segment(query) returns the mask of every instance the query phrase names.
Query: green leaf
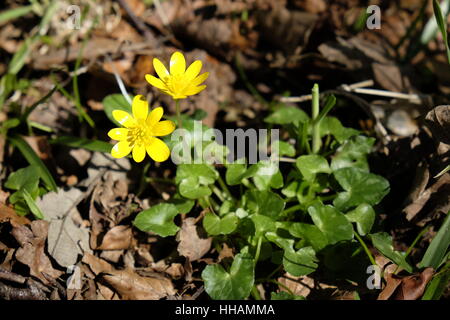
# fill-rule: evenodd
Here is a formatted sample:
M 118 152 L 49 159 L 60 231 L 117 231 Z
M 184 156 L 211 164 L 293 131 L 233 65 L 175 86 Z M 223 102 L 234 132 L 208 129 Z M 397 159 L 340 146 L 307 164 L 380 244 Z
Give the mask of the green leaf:
M 290 234 L 298 238 L 304 239 L 308 245 L 312 246 L 315 251 L 318 252 L 324 248 L 328 245 L 328 240 L 324 233 L 315 225 L 308 224 L 304 223 L 292 223 L 289 229 Z
M 267 216 L 272 218 L 276 220 L 282 212 L 284 208 L 285 204 L 284 200 L 276 194 L 270 191 L 250 190 L 245 193 L 244 197 L 245 205 L 246 209 L 251 213 L 259 214 Z
M 52 144 L 59 144 L 68 146 L 74 148 L 81 148 L 85 149 L 96 152 L 94 151 L 105 153 L 110 153 L 112 146 L 110 143 L 98 140 L 93 140 L 81 138 L 70 136 L 62 136 L 55 139 L 48 141 Z
M 357 229 L 359 234 L 363 236 L 369 233 L 372 227 L 375 220 L 375 212 L 371 205 L 365 204 L 361 204 L 356 208 L 345 215 L 348 220 L 357 224 Z
M 334 136 L 337 141 L 342 144 L 343 143 L 350 138 L 359 134 L 358 130 L 351 128 L 345 128 L 337 118 L 333 117 L 325 117 L 320 123 L 320 133 L 321 137 L 326 135 L 330 135 Z
M 355 168 L 343 168 L 334 172 L 335 177 L 338 182 L 345 191 L 338 193 L 338 195 L 332 203 L 340 210 L 345 211 L 350 208 L 357 206 L 363 203 L 366 203 L 370 205 L 376 205 L 388 194 L 390 189 L 388 181 L 384 178 L 375 174 L 369 173 L 364 170 Z
M 181 197 L 180 195 L 176 194 L 171 200 L 170 198 L 170 203 L 174 204 L 176 207 L 179 213 L 185 214 L 190 212 L 195 204 L 195 201 L 186 199 Z
M 291 144 L 287 142 L 283 141 L 278 141 L 279 147 L 278 154 L 281 158 L 283 156 L 294 157 L 296 153 L 296 151 L 295 147 Z
M 228 164 L 227 167 L 225 178 L 227 184 L 231 186 L 237 185 L 240 184 L 245 177 L 245 173 L 247 172 L 247 168 L 246 164 L 234 163 L 230 164 Z
M 253 165 L 249 168 L 249 172 L 253 172 L 252 177 L 253 177 L 253 181 L 258 190 L 267 190 L 271 188 L 277 189 L 283 187 L 283 177 L 279 169 L 278 163 L 267 161 L 261 161 Z
M 431 242 L 427 250 L 426 251 L 422 260 L 419 264 L 419 268 L 432 267 L 436 270 L 441 264 L 445 256 L 450 245 L 450 212 L 449 212 L 438 232 Z
M 21 192 L 23 193 L 23 197 L 30 210 L 34 215 L 36 218 L 40 219 L 44 219 L 44 215 L 39 207 L 38 207 L 33 198 L 30 194 L 26 189 L 23 189 Z
M 319 155 L 305 155 L 297 158 L 296 163 L 297 168 L 299 169 L 305 179 L 309 181 L 312 181 L 318 173 L 331 173 L 330 167 L 326 159 Z
M 241 253 L 236 255 L 229 272 L 228 272 L 220 265 L 210 265 L 206 266 L 202 273 L 202 278 L 204 281 L 205 290 L 212 299 L 217 300 L 241 300 L 248 297 L 254 284 L 254 259 L 249 254 Z
M 182 164 L 177 167 L 177 171 L 175 181 L 179 186 L 179 191 L 182 196 L 191 199 L 198 199 L 207 196 L 211 195 L 212 192 L 208 186 L 214 183 L 218 177 L 218 173 L 212 166 L 205 164 Z
M 296 251 L 292 249 L 288 250 L 285 250 L 283 258 L 283 265 L 285 270 L 290 274 L 294 276 L 302 276 L 307 275 L 315 271 L 317 267 L 317 259 L 314 251 L 312 247 L 305 247 Z
M 318 228 L 325 236 L 330 244 L 334 244 L 340 241 L 349 240 L 353 239 L 353 228 L 351 224 L 344 215 L 332 206 L 328 205 L 324 205 L 317 203 L 308 208 L 308 212 L 312 219 L 314 223 Z
M 300 123 L 305 123 L 309 120 L 309 116 L 305 112 L 300 109 L 296 107 L 290 106 L 282 106 L 282 107 L 264 119 L 265 122 L 273 124 L 277 124 L 281 125 L 292 124 L 298 125 Z
M 159 204 L 152 207 L 139 213 L 136 217 L 133 223 L 136 227 L 142 231 L 147 232 L 153 232 L 163 237 L 172 236 L 176 234 L 179 229 L 172 220 L 177 216 L 179 212 L 174 204 L 162 203 L 164 204 Z
M 112 94 L 105 97 L 102 102 L 104 109 L 104 111 L 109 120 L 116 124 L 116 125 L 121 126 L 117 121 L 113 118 L 112 113 L 114 110 L 122 110 L 132 114 L 132 111 L 131 106 L 125 97 L 121 94 Z M 131 101 L 133 98 L 131 95 L 130 97 Z
M 239 220 L 235 213 L 230 213 L 221 218 L 214 214 L 215 213 L 208 212 L 203 219 L 203 226 L 209 235 L 217 235 L 222 234 L 224 235 L 229 234 L 236 230 Z
M 336 154 L 333 158 L 331 163 L 331 167 L 333 171 L 343 168 L 350 167 L 354 167 L 362 169 L 369 171 L 367 160 L 367 155 L 371 152 L 375 139 L 362 136 L 357 136 L 351 138 L 344 143 L 338 150 Z
M 428 284 L 426 289 L 422 297 L 422 300 L 439 300 L 444 293 L 450 281 L 450 269 L 448 269 L 434 276 L 430 283 Z
M 249 217 L 253 222 L 255 227 L 255 231 L 254 238 L 257 239 L 260 237 L 265 235 L 266 233 L 275 232 L 277 228 L 274 220 L 270 217 L 258 214 L 253 214 Z
M 407 271 L 411 273 L 413 269 L 405 259 L 405 254 L 401 252 L 394 250 L 392 243 L 392 237 L 388 234 L 384 232 L 372 234 L 369 235 L 375 248 L 379 250 L 381 254 L 382 254 L 389 259 Z
M 38 187 L 40 172 L 38 167 L 34 166 L 28 166 L 28 167 L 20 169 L 15 172 L 11 173 L 6 182 L 4 187 L 14 190 L 19 190 L 26 189 L 30 193 L 37 189 Z
M 40 170 L 40 175 L 46 186 L 49 190 L 57 192 L 57 185 L 49 171 L 42 161 L 28 144 L 27 142 L 17 135 L 12 136 L 8 137 L 9 141 L 16 147 L 17 147 L 25 158 L 29 163 L 30 165 L 38 167 Z

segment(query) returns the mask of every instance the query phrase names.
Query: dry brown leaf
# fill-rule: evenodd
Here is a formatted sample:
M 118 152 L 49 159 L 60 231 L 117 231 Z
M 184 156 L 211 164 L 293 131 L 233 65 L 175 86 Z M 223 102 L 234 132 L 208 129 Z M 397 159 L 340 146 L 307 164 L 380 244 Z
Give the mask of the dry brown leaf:
M 48 221 L 38 220 L 31 223 L 31 230 L 26 226 L 22 225 L 14 227 L 11 233 L 19 243 L 21 247 L 17 250 L 16 255 L 17 260 L 26 265 L 29 266 L 31 275 L 39 278 L 44 283 L 49 283 L 45 276 L 41 273 L 44 273 L 53 278 L 57 278 L 63 274 L 62 272 L 55 269 L 53 267 L 50 260 L 45 253 L 45 244 L 49 227 Z
M 426 115 L 425 121 L 426 125 L 430 128 L 433 134 L 434 140 L 450 145 L 450 105 L 442 105 L 436 107 Z
M 387 282 L 386 286 L 383 290 L 379 295 L 378 300 L 416 300 L 420 298 L 423 294 L 427 284 L 432 278 L 434 271 L 432 268 L 427 268 L 421 272 L 421 273 L 403 277 L 393 274 L 386 274 L 386 280 Z
M 187 257 L 192 261 L 198 260 L 206 254 L 209 250 L 211 246 L 212 238 L 200 238 L 198 234 L 197 228 L 195 224 L 196 219 L 192 218 L 187 218 L 183 220 L 181 229 L 178 234 L 179 244 L 177 249 L 180 255 Z
M 286 287 L 280 286 L 280 291 L 288 292 L 285 287 L 289 288 L 295 295 L 306 297 L 308 296 L 315 285 L 315 280 L 307 276 L 299 277 L 295 277 L 289 274 L 290 273 L 286 273 L 281 277 L 277 281 Z
M 132 242 L 132 230 L 129 226 L 119 225 L 121 226 L 116 226 L 109 230 L 104 237 L 101 245 L 96 249 L 101 250 L 117 250 L 128 249 Z
M 11 208 L 1 203 L 0 204 L 0 223 L 9 221 L 13 226 L 28 224 L 30 224 L 30 220 L 29 220 L 25 217 L 20 216 Z
M 154 273 L 150 276 L 140 276 L 133 270 L 129 268 L 124 270 L 115 270 L 109 263 L 90 254 L 86 254 L 83 258 L 83 262 L 89 265 L 89 266 L 94 273 L 101 276 L 109 285 L 115 289 L 122 299 L 129 300 L 154 300 L 163 298 L 169 295 L 174 295 L 176 292 L 171 281 L 157 273 Z

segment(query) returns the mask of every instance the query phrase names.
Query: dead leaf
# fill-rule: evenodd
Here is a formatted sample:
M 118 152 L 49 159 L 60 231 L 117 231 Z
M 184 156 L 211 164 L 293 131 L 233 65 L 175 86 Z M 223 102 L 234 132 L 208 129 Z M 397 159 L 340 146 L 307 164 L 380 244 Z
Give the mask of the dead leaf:
M 290 273 L 286 273 L 276 281 L 279 282 L 288 288 L 296 295 L 306 297 L 310 294 L 311 290 L 314 289 L 315 283 L 314 279 L 307 276 L 300 277 L 296 277 L 289 274 Z M 288 292 L 285 287 L 280 286 L 280 291 Z
M 100 250 L 115 250 L 128 249 L 132 242 L 132 229 L 128 226 L 119 225 L 121 226 L 116 226 L 109 230 L 104 237 L 101 244 L 97 249 Z
M 48 230 L 48 221 L 38 220 L 31 223 L 31 231 L 28 227 L 23 225 L 14 227 L 11 233 L 19 243 L 21 247 L 17 250 L 16 255 L 17 260 L 30 267 L 30 274 L 40 279 L 45 284 L 49 283 L 42 273 L 45 273 L 53 278 L 57 278 L 62 275 L 62 272 L 55 269 L 53 267 L 50 260 L 45 253 L 45 246 Z
M 48 252 L 61 266 L 68 267 L 77 263 L 80 256 L 86 251 L 90 252 L 89 241 L 89 229 L 80 224 L 82 220 L 76 206 L 84 196 L 82 192 L 76 188 L 71 188 L 67 190 L 60 189 L 56 192 L 51 192 L 46 194 L 37 201 L 38 206 L 45 212 L 45 220 L 49 221 L 48 238 Z
M 161 275 L 156 273 L 152 273 L 152 276 L 139 276 L 133 269 L 116 270 L 109 264 L 107 262 L 87 253 L 83 258 L 83 262 L 89 265 L 89 266 L 95 274 L 100 275 L 109 285 L 115 289 L 122 299 L 129 300 L 154 300 L 163 298 L 169 295 L 174 295 L 176 292 L 171 281 Z
M 385 288 L 383 290 L 379 295 L 378 300 L 416 300 L 420 298 L 423 294 L 427 284 L 432 278 L 434 274 L 434 270 L 431 268 L 427 268 L 420 273 L 403 277 L 390 273 L 386 275 L 386 279 L 387 283 Z
M 9 221 L 13 226 L 28 224 L 30 224 L 30 221 L 25 217 L 20 216 L 11 208 L 1 203 L 0 204 L 0 223 Z
M 437 141 L 450 145 L 450 105 L 442 105 L 436 107 L 427 114 L 425 118 L 425 123 L 431 130 L 433 134 L 433 138 Z
M 196 219 L 192 218 L 187 218 L 183 220 L 181 229 L 178 234 L 179 244 L 177 249 L 180 255 L 187 257 L 192 261 L 198 260 L 204 256 L 209 250 L 211 246 L 212 238 L 208 238 L 204 239 L 199 237 L 195 223 Z

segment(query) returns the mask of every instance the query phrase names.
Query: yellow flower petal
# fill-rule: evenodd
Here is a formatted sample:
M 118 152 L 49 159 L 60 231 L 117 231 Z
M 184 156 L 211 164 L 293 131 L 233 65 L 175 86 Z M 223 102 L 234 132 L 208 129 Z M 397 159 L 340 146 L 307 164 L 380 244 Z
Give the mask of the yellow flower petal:
M 155 124 L 152 129 L 152 132 L 154 136 L 163 136 L 167 135 L 171 133 L 175 130 L 175 124 L 174 122 L 169 120 L 164 120 L 166 121 L 162 121 Z
M 172 54 L 170 61 L 170 74 L 172 75 L 176 75 L 183 74 L 186 70 L 186 62 L 184 57 L 182 53 L 178 52 L 176 52 Z
M 153 65 L 156 72 L 160 79 L 164 81 L 165 78 L 170 75 L 168 71 L 164 65 L 159 59 L 155 58 L 153 60 Z
M 165 161 L 169 158 L 170 154 L 170 151 L 167 145 L 161 140 L 157 138 L 153 138 L 149 145 L 146 146 L 146 150 L 149 155 L 153 160 L 157 162 L 161 162 Z
M 208 77 L 209 76 L 209 72 L 205 72 L 197 77 L 193 80 L 191 81 L 190 85 L 193 86 L 197 86 L 204 82 Z
M 128 128 L 132 127 L 136 125 L 136 121 L 135 120 L 129 113 L 122 110 L 113 110 L 112 114 L 114 119 L 121 125 L 127 128 Z
M 145 158 L 146 150 L 145 146 L 141 144 L 137 145 L 135 145 L 132 151 L 132 155 L 135 162 L 139 163 L 140 162 Z
M 194 78 L 198 76 L 202 67 L 202 63 L 200 60 L 196 60 L 188 67 L 185 73 L 186 80 L 189 81 L 193 80 Z
M 164 111 L 162 107 L 158 107 L 154 109 L 153 109 L 148 116 L 146 121 L 149 126 L 153 126 L 158 122 L 159 122 L 163 115 Z
M 131 148 L 130 144 L 126 141 L 121 141 L 114 145 L 111 151 L 111 155 L 115 158 L 121 158 L 126 156 L 130 153 L 132 148 Z
M 185 95 L 194 95 L 200 92 L 206 88 L 206 85 L 202 85 L 202 86 L 195 87 L 191 87 L 189 88 L 185 91 L 184 92 Z
M 126 140 L 129 132 L 129 130 L 125 128 L 113 128 L 115 129 L 111 129 L 108 133 L 108 135 L 111 139 L 119 141 Z
M 168 89 L 164 82 L 157 78 L 149 74 L 147 74 L 146 76 L 145 74 L 145 78 L 148 83 L 157 88 L 163 90 L 168 90 Z
M 148 107 L 148 103 L 142 95 L 136 95 L 133 100 L 132 105 L 132 109 L 133 117 L 136 119 L 141 119 L 145 120 L 147 118 L 149 109 Z

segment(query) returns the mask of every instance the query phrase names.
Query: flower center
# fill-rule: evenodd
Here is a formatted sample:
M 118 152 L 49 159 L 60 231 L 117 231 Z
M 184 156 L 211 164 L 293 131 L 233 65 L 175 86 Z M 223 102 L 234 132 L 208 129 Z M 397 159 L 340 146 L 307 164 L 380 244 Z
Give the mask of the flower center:
M 153 137 L 152 128 L 148 125 L 144 119 L 136 119 L 137 123 L 138 124 L 134 127 L 129 129 L 129 134 L 128 132 L 127 140 L 132 147 L 135 145 L 148 145 L 152 139 Z
M 166 84 L 170 91 L 176 95 L 183 95 L 183 92 L 188 84 L 185 78 L 184 74 L 175 74 L 177 75 L 172 75 L 166 78 Z

